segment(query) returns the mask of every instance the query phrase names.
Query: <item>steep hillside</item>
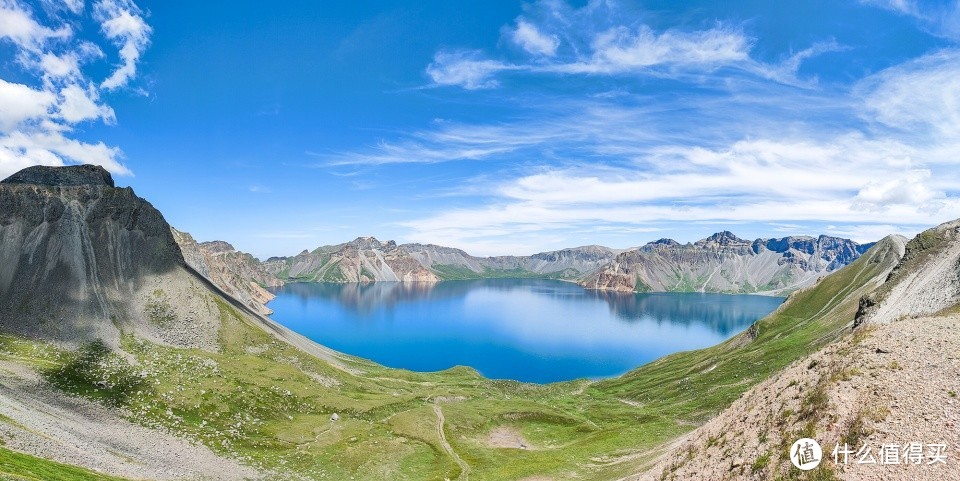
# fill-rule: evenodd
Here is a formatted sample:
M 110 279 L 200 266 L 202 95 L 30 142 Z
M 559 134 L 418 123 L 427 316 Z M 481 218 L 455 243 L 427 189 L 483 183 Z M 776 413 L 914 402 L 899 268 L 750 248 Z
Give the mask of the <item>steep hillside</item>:
M 268 315 L 273 312 L 264 305 L 275 297 L 265 288 L 282 286 L 283 282 L 266 271 L 258 259 L 247 253 L 237 251 L 230 243 L 219 241 L 197 243 L 190 234 L 176 229 L 171 230 L 187 264 L 200 274 L 209 279 L 222 290 L 261 314 Z
M 9 332 L 73 343 L 101 339 L 116 346 L 123 332 L 132 332 L 155 341 L 178 346 L 214 349 L 217 320 L 215 306 L 200 299 L 195 294 L 202 286 L 185 268 L 183 257 L 162 215 L 129 188 L 116 188 L 108 173 L 100 167 L 78 166 L 64 168 L 30 167 L 0 183 L 0 327 Z
M 783 294 L 814 283 L 817 279 L 854 261 L 873 244 L 861 245 L 849 240 L 826 236 L 813 237 L 790 237 L 748 241 L 724 231 L 692 244 L 682 245 L 670 239 L 663 239 L 621 253 L 610 263 L 602 267 L 580 281 L 581 285 L 594 289 L 644 292 L 655 291 L 750 293 Z
M 891 274 L 884 286 L 874 295 L 862 299 L 857 323 L 886 323 L 907 317 L 925 316 L 946 310 L 960 302 L 960 221 L 952 221 L 923 232 L 907 243 L 903 261 Z
M 799 361 L 747 392 L 716 418 L 689 435 L 651 469 L 629 480 L 682 480 L 695 478 L 725 480 L 824 479 L 906 481 L 929 480 L 948 481 L 960 479 L 956 455 L 960 440 L 960 408 L 956 396 L 960 365 L 950 354 L 960 352 L 960 336 L 955 329 L 960 318 L 955 313 L 947 316 L 910 318 L 895 323 L 865 327 Z M 789 449 L 793 441 L 805 437 L 816 439 L 823 448 L 822 464 L 805 476 L 791 465 Z M 882 465 L 881 448 L 896 443 L 899 463 Z M 933 463 L 929 445 L 942 443 L 946 447 L 944 463 Z M 909 443 L 921 443 L 920 462 L 905 462 Z M 856 453 L 868 445 L 874 464 L 861 464 Z M 843 450 L 852 450 L 844 463 Z M 835 462 L 833 450 L 841 447 Z
M 593 246 L 567 249 L 526 256 L 473 257 L 462 250 L 427 244 L 408 244 L 398 245 L 393 241 L 382 242 L 372 237 L 363 237 L 348 243 L 318 248 L 311 252 L 305 251 L 294 257 L 274 257 L 264 262 L 264 267 L 277 278 L 290 281 L 345 282 L 392 281 L 433 282 L 441 280 L 498 277 L 544 277 L 572 279 L 583 275 L 610 261 L 617 251 L 603 247 Z
M 810 354 L 747 392 L 719 416 L 684 438 L 650 469 L 632 479 L 688 479 L 701 476 L 713 479 L 733 479 L 960 480 L 956 454 L 960 443 L 960 407 L 957 397 L 960 375 L 960 336 L 955 285 L 957 252 L 956 233 L 960 222 L 951 222 L 922 233 L 905 245 L 905 255 L 880 286 L 859 303 L 856 327 L 838 340 Z M 821 465 L 804 474 L 790 464 L 790 444 L 802 437 L 815 438 L 825 451 Z M 943 444 L 944 457 L 940 463 L 930 445 Z M 881 456 L 884 451 L 898 460 L 891 463 Z

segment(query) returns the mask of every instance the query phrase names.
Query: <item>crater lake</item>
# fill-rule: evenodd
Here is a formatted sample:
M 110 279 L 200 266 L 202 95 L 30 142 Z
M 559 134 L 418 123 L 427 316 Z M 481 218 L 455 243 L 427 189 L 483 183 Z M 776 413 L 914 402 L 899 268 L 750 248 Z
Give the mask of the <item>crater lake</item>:
M 271 290 L 277 297 L 269 303 L 275 321 L 325 346 L 388 366 L 418 371 L 437 371 L 460 365 L 472 367 L 488 378 L 542 383 L 583 378 L 613 377 L 670 353 L 710 346 L 724 341 L 774 310 L 784 298 L 763 296 L 689 293 L 629 293 L 589 290 L 568 282 L 538 279 L 487 279 L 430 283 L 387 282 L 342 284 L 322 283 L 295 283 Z

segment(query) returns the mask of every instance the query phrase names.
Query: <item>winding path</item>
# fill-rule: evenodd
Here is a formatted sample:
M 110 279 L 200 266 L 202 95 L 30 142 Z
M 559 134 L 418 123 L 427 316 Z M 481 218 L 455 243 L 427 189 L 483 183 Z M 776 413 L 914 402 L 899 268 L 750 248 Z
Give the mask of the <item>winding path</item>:
M 457 479 L 460 481 L 468 481 L 469 477 L 470 467 L 453 449 L 447 440 L 444 431 L 445 418 L 439 405 L 434 404 L 433 409 L 438 419 L 437 430 L 437 434 L 443 449 L 455 462 L 460 468 L 460 474 Z

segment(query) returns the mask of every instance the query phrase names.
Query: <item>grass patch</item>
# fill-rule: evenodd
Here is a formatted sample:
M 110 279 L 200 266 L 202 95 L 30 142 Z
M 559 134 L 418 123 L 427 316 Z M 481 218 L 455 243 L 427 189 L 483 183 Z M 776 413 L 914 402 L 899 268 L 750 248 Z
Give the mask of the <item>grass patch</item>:
M 5 480 L 24 481 L 44 481 L 48 480 L 69 481 L 123 481 L 123 478 L 113 477 L 78 467 L 64 464 L 13 451 L 0 447 L 0 478 Z
M 437 264 L 429 268 L 442 280 L 463 280 L 486 279 L 526 279 L 530 278 L 543 279 L 570 279 L 577 278 L 580 274 L 578 271 L 571 269 L 546 273 L 539 273 L 520 268 L 510 269 L 497 269 L 485 268 L 479 272 L 474 271 L 466 267 L 457 265 L 447 265 Z
M 47 369 L 42 372 L 47 381 L 59 388 L 66 391 L 89 396 L 104 401 L 113 406 L 126 406 L 131 396 L 151 389 L 146 380 L 147 374 L 143 372 L 138 372 L 121 357 L 100 341 L 94 341 L 83 346 L 76 352 L 63 355 L 60 366 Z

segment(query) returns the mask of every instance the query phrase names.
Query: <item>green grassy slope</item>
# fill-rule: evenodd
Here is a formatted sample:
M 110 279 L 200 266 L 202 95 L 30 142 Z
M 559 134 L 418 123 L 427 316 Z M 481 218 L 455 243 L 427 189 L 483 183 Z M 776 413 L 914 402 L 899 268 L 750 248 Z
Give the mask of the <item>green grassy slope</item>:
M 512 269 L 496 269 L 486 268 L 479 273 L 462 266 L 437 264 L 429 268 L 442 280 L 496 279 L 507 278 L 517 279 L 526 278 L 551 279 L 573 279 L 579 276 L 580 273 L 571 269 L 545 273 L 538 273 L 520 268 Z
M 123 348 L 138 359 L 134 369 L 119 356 L 92 346 L 78 353 L 67 353 L 40 342 L 0 337 L 0 357 L 34 365 L 60 388 L 127 408 L 135 421 L 152 426 L 163 426 L 252 465 L 276 470 L 277 479 L 287 479 L 292 471 L 311 479 L 368 479 L 417 480 L 467 479 L 500 481 L 542 475 L 559 479 L 610 480 L 636 471 L 652 459 L 649 451 L 702 423 L 760 380 L 835 338 L 853 318 L 859 296 L 875 288 L 881 274 L 897 260 L 890 245 L 881 244 L 861 259 L 828 277 L 814 287 L 794 294 L 781 309 L 736 338 L 709 349 L 673 354 L 615 379 L 592 383 L 581 381 L 542 385 L 484 379 L 467 367 L 435 373 L 417 373 L 386 368 L 361 359 L 349 358 L 338 368 L 272 338 L 222 301 L 221 353 L 169 348 L 132 338 L 123 339 Z M 528 449 L 492 447 L 488 439 L 495 427 L 522 437 Z M 114 393 L 98 389 L 93 381 L 109 377 Z M 144 382 L 122 382 L 134 373 Z M 434 406 L 440 407 L 444 420 L 442 427 Z M 334 411 L 341 417 L 335 422 L 329 420 Z
M 0 480 L 11 481 L 122 481 L 122 478 L 112 477 L 81 468 L 59 463 L 13 451 L 0 447 Z

